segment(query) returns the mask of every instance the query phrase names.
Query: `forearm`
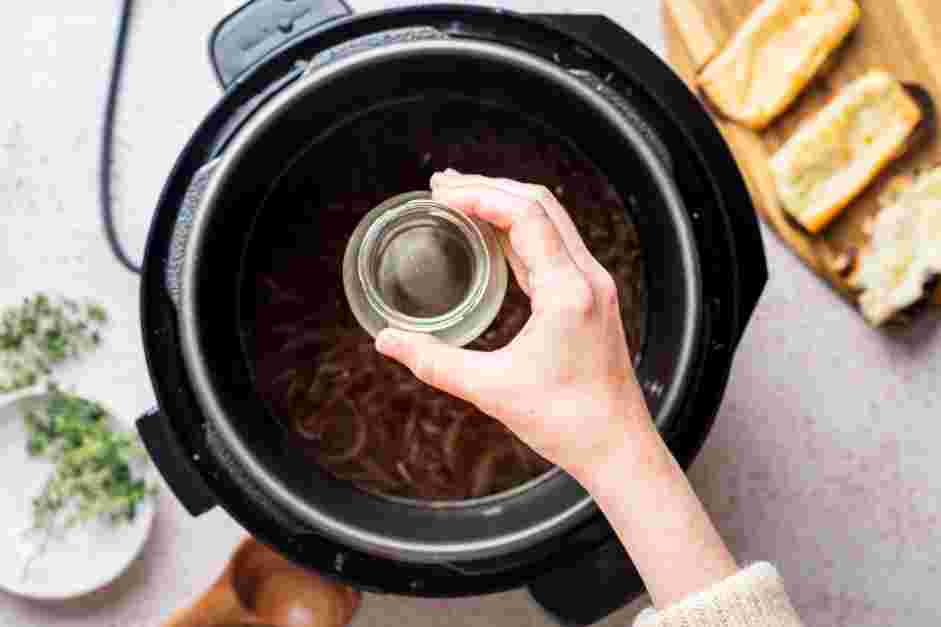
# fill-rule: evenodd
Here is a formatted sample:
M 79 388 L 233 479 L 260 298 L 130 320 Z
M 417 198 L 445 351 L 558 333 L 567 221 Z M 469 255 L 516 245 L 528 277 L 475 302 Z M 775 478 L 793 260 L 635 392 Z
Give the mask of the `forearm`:
M 665 607 L 724 579 L 737 571 L 737 565 L 684 474 L 653 425 L 644 420 L 641 425 L 624 431 L 621 441 L 603 461 L 587 468 L 574 470 L 573 474 L 593 496 L 615 530 L 643 579 L 656 607 Z
M 506 348 L 489 352 L 466 351 L 447 346 L 431 336 L 417 336 L 386 329 L 376 341 L 380 351 L 406 365 L 424 382 L 459 397 L 497 418 L 547 459 L 567 469 L 590 490 L 620 536 L 658 605 L 670 604 L 735 572 L 737 567 L 681 471 L 652 425 L 640 390 L 636 384 L 618 300 L 618 285 L 610 273 L 593 257 L 567 212 L 547 188 L 506 180 L 463 175 L 453 171 L 434 175 L 431 185 L 435 199 L 494 225 L 508 236 L 510 266 L 532 302 L 532 314 L 523 329 Z

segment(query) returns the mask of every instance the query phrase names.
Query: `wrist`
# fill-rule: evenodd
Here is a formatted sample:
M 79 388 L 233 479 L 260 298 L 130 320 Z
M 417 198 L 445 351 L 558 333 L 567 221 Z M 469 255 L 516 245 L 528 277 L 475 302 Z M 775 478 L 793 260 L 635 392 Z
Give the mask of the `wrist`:
M 571 473 L 590 493 L 611 524 L 641 575 L 656 606 L 664 607 L 715 583 L 737 572 L 737 564 L 719 535 L 681 468 L 651 421 L 643 428 L 627 429 L 605 455 Z
M 614 430 L 589 454 L 582 456 L 578 461 L 566 470 L 590 492 L 602 491 L 604 487 L 613 482 L 623 486 L 636 480 L 647 481 L 650 474 L 662 474 L 662 468 L 673 460 L 664 457 L 663 451 L 666 447 L 652 420 L 641 424 L 625 424 Z
M 595 422 L 599 427 L 594 434 L 595 445 L 583 451 L 565 470 L 590 490 L 610 476 L 623 476 L 628 466 L 644 463 L 649 465 L 656 460 L 656 454 L 666 447 L 641 397 L 637 394 L 628 396 L 631 400 L 618 400 L 607 405 L 609 409 L 600 412 Z M 630 476 L 635 473 L 626 473 Z

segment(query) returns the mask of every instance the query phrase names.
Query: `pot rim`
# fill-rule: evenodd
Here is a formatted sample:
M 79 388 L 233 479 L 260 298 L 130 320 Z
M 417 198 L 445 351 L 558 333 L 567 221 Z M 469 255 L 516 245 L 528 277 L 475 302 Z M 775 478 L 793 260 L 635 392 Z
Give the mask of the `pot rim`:
M 581 522 L 597 510 L 588 493 L 571 506 L 523 530 L 484 539 L 442 543 L 415 542 L 377 534 L 346 523 L 304 500 L 265 468 L 248 443 L 239 436 L 217 398 L 200 342 L 198 293 L 201 256 L 216 197 L 236 169 L 242 155 L 281 112 L 300 97 L 356 69 L 390 57 L 458 52 L 482 58 L 508 62 L 544 77 L 576 94 L 623 134 L 644 161 L 682 233 L 679 255 L 688 271 L 685 282 L 686 306 L 680 351 L 676 358 L 677 374 L 663 395 L 661 415 L 667 415 L 683 395 L 697 348 L 697 339 L 702 325 L 700 268 L 691 228 L 678 188 L 646 138 L 608 101 L 570 73 L 537 56 L 509 46 L 486 41 L 446 39 L 393 43 L 360 52 L 317 68 L 276 94 L 232 139 L 222 155 L 196 211 L 182 269 L 179 313 L 183 358 L 198 403 L 214 431 L 252 479 L 280 505 L 327 536 L 374 554 L 393 555 L 400 559 L 424 562 L 445 562 L 471 555 L 475 558 L 497 556 L 529 546 Z

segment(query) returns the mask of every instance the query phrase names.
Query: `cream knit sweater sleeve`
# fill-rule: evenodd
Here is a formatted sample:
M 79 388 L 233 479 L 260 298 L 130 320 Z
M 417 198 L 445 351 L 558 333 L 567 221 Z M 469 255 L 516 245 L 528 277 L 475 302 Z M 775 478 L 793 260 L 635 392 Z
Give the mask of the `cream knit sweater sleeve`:
M 770 563 L 756 563 L 702 592 L 693 595 L 674 605 L 655 612 L 649 609 L 641 613 L 635 622 L 635 627 L 800 627 L 801 623 L 789 600 L 778 572 Z

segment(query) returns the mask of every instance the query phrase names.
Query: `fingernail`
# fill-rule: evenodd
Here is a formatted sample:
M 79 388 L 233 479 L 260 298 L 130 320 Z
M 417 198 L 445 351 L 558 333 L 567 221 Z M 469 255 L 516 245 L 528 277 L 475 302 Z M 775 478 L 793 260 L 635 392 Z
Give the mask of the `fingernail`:
M 377 350 L 384 355 L 391 356 L 402 342 L 401 332 L 392 328 L 385 328 L 377 335 L 375 345 Z
M 442 172 L 437 172 L 432 175 L 431 180 L 431 187 L 433 188 L 445 182 L 442 179 L 460 174 L 455 170 L 449 168 Z

